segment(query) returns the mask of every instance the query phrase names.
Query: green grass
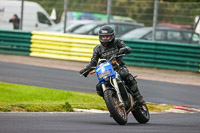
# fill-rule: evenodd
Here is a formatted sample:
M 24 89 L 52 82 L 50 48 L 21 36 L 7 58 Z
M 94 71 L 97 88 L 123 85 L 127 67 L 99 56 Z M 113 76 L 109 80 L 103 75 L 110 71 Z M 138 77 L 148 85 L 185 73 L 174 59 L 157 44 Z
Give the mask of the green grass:
M 68 111 L 66 107 L 70 105 L 74 108 L 91 109 L 91 108 L 96 109 L 106 109 L 105 103 L 104 103 L 103 99 L 96 94 L 85 93 L 77 92 L 66 91 L 53 89 L 38 87 L 22 85 L 13 84 L 9 83 L 4 83 L 0 82 L 0 111 Z
M 69 91 L 59 90 L 47 88 L 38 87 L 22 85 L 7 83 L 0 82 L 0 111 L 6 112 L 13 111 L 25 111 L 46 112 L 50 112 L 61 111 L 59 112 L 73 111 L 73 108 L 86 109 L 95 109 L 106 110 L 106 106 L 104 100 L 96 94 L 88 93 L 75 92 Z M 154 111 L 162 109 L 158 106 L 152 105 L 148 105 L 149 109 Z M 171 106 L 166 106 L 165 110 L 172 107 Z

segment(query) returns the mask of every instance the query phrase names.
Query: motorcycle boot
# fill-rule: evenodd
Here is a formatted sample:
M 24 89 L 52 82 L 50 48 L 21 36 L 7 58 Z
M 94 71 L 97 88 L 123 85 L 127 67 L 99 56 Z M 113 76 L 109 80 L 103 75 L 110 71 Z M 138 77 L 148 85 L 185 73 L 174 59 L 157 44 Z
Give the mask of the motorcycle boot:
M 145 104 L 145 102 L 144 98 L 141 94 L 138 88 L 137 83 L 137 82 L 134 77 L 130 74 L 129 74 L 127 78 L 127 84 L 130 89 L 131 90 L 134 101 L 136 101 L 136 105 L 141 105 Z

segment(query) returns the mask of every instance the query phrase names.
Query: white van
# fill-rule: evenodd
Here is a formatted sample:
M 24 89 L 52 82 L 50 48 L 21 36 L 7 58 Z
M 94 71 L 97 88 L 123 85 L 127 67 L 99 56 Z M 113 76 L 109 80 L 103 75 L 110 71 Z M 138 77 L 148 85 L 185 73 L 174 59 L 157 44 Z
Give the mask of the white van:
M 45 30 L 51 26 L 55 24 L 54 23 L 52 20 L 51 21 L 48 14 L 38 3 L 34 2 L 24 1 L 24 5 L 23 24 L 23 30 L 27 31 L 38 30 Z M 12 30 L 13 28 L 13 23 L 9 22 L 9 21 L 13 16 L 15 13 L 21 20 L 21 0 L 0 0 L 0 29 Z

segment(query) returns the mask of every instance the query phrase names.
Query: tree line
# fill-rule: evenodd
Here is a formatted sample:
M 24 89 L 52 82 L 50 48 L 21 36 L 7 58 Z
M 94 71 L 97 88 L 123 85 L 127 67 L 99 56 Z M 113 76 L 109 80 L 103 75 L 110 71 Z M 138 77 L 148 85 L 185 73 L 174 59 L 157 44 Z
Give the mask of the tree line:
M 194 24 L 194 20 L 195 16 L 200 15 L 200 0 L 157 0 L 159 1 L 158 8 L 158 22 L 165 22 L 177 24 L 192 25 Z M 138 22 L 143 23 L 146 25 L 152 25 L 153 17 L 154 4 L 154 0 L 112 0 L 112 7 L 111 14 L 114 15 L 129 17 L 137 21 Z M 87 12 L 91 13 L 95 13 L 106 14 L 107 8 L 107 0 L 68 0 L 68 6 L 67 10 L 70 11 Z M 56 10 L 57 18 L 55 21 L 57 24 L 60 20 L 64 9 L 64 0 L 55 0 L 57 1 L 49 0 L 30 0 L 28 1 L 33 1 L 39 3 L 50 15 L 53 8 L 57 9 Z

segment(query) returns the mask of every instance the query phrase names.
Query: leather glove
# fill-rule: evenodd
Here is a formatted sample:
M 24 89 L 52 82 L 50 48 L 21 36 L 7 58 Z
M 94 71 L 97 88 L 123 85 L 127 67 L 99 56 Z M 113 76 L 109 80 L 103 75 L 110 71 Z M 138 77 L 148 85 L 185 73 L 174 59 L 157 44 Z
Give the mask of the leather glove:
M 125 54 L 126 50 L 125 46 L 124 48 L 119 49 L 119 53 L 118 51 L 117 55 Z
M 88 69 L 86 68 L 84 68 L 78 73 L 83 74 L 84 78 L 85 76 L 86 78 L 89 73 Z

